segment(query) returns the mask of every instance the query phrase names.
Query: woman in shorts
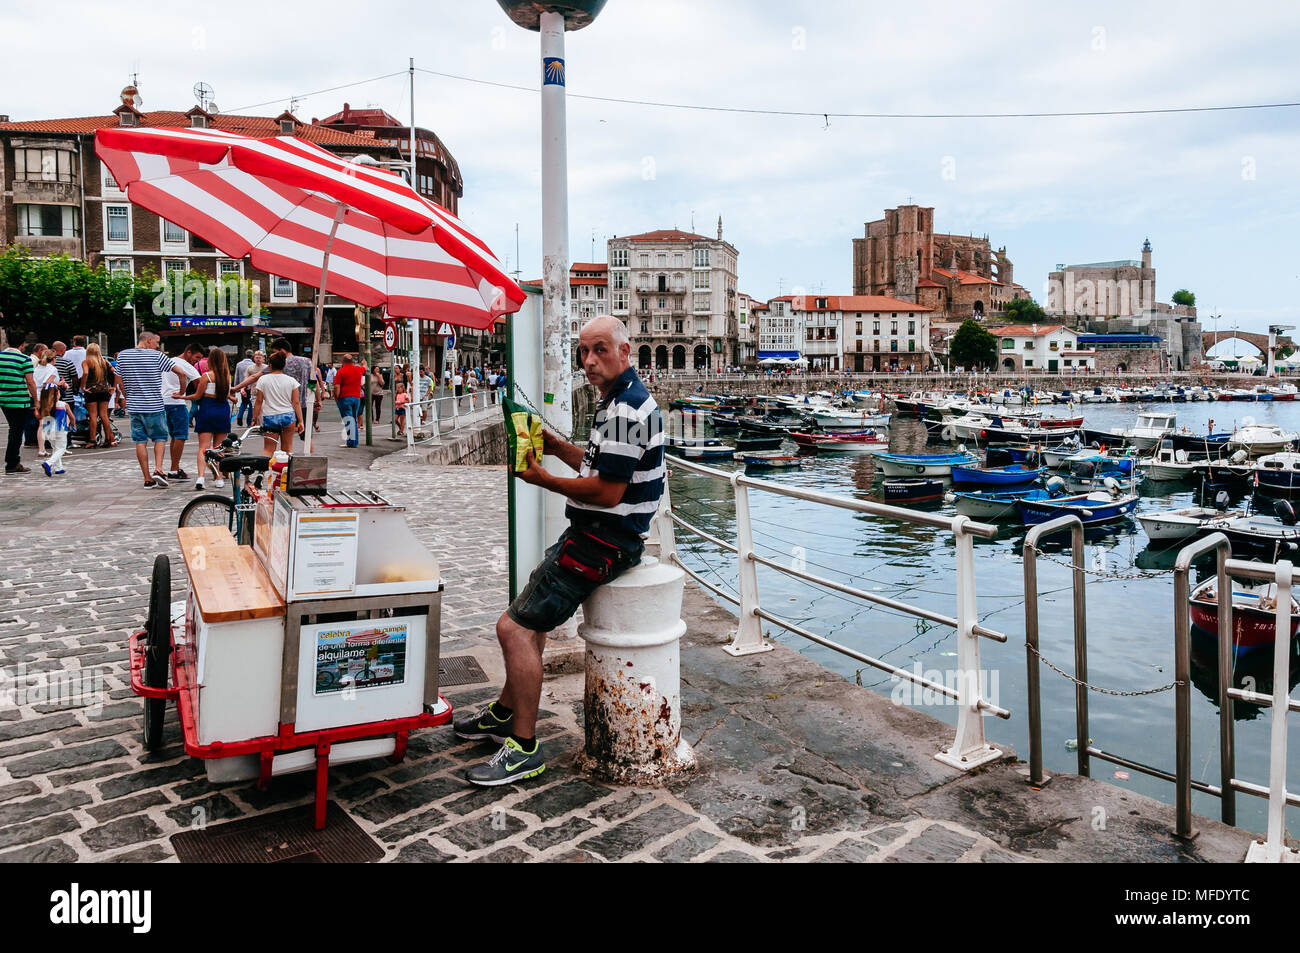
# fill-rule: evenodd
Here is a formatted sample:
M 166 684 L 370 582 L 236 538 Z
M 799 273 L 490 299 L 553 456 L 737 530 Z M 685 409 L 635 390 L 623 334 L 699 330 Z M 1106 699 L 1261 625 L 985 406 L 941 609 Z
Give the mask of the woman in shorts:
M 254 418 L 260 420 L 264 438 L 263 455 L 270 456 L 275 452 L 278 439 L 279 448 L 287 452 L 292 452 L 294 434 L 304 432 L 299 390 L 296 380 L 284 373 L 286 358 L 284 351 L 275 351 L 268 360 L 270 370 L 259 377 L 254 386 L 256 394 L 254 409 Z
M 219 447 L 229 433 L 231 420 L 229 397 L 231 380 L 228 362 L 225 352 L 214 346 L 209 352 L 206 360 L 207 370 L 200 375 L 191 393 L 184 398 L 197 402 L 197 408 L 194 415 L 195 430 L 198 436 L 198 448 L 196 490 L 205 489 L 206 452 L 213 447 Z M 220 489 L 225 483 L 219 473 L 212 484 Z
M 120 390 L 121 384 L 114 368 L 102 355 L 99 345 L 91 341 L 86 348 L 86 357 L 81 368 L 82 393 L 88 416 L 89 433 L 86 446 L 94 446 L 97 440 L 99 428 L 102 423 L 105 444 L 108 448 L 118 445 L 109 416 L 110 402 L 115 393 Z

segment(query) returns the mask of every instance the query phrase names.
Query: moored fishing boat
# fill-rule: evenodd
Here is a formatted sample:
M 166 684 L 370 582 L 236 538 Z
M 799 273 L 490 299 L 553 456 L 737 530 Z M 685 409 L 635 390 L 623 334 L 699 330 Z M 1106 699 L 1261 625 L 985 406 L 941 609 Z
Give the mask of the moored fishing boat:
M 1000 486 L 1014 486 L 1035 482 L 1047 472 L 1047 467 L 1033 468 L 1018 464 L 1011 464 L 1006 466 L 982 467 L 967 465 L 953 465 L 951 472 L 953 482 L 958 485 L 991 487 Z
M 1137 518 L 1150 540 L 1163 542 L 1193 538 L 1201 533 L 1214 531 L 1221 522 L 1243 516 L 1242 511 L 1228 511 L 1212 507 L 1193 506 L 1177 509 L 1139 514 Z
M 1108 489 L 1050 500 L 1033 500 L 1021 499 L 1016 502 L 1016 508 L 1024 525 L 1036 525 L 1064 515 L 1076 515 L 1085 526 L 1101 525 L 1125 519 L 1135 510 L 1139 498 L 1134 494 L 1118 494 Z
M 865 430 L 856 432 L 826 432 L 814 433 L 792 432 L 789 437 L 804 451 L 825 452 L 878 452 L 886 450 L 888 446 L 888 438 L 883 432 L 874 430 Z
M 899 479 L 897 480 L 887 480 L 882 483 L 884 502 L 889 503 L 916 503 L 942 500 L 944 493 L 944 485 L 941 480 L 927 479 Z
M 1019 518 L 1015 503 L 1023 498 L 1032 501 L 1055 499 L 1064 495 L 1064 483 L 1058 478 L 1052 478 L 1046 488 L 1025 487 L 1013 490 L 995 491 L 959 491 L 952 494 L 957 513 L 979 520 L 998 520 Z
M 792 455 L 785 455 L 743 454 L 737 453 L 736 457 L 744 464 L 746 470 L 769 469 L 790 469 L 802 467 L 800 457 Z
M 1244 417 L 1240 427 L 1233 432 L 1227 443 L 1229 449 L 1243 449 L 1253 456 L 1279 452 L 1290 447 L 1300 435 L 1295 432 L 1285 431 L 1279 426 L 1257 424 L 1252 417 Z
M 1264 495 L 1286 499 L 1294 499 L 1300 496 L 1300 453 L 1286 451 L 1265 455 L 1256 460 L 1253 469 L 1253 476 L 1257 490 Z
M 664 437 L 666 450 L 687 459 L 729 459 L 734 457 L 735 448 L 716 438 L 706 437 L 682 437 L 669 435 Z
M 976 455 L 966 452 L 943 454 L 903 454 L 881 453 L 877 455 L 878 465 L 884 474 L 891 476 L 950 476 L 954 465 L 969 465 L 977 462 Z
M 1277 583 L 1262 583 L 1247 585 L 1237 583 L 1232 586 L 1231 605 L 1231 629 L 1234 655 L 1274 646 L 1277 633 Z M 1212 577 L 1197 587 L 1188 598 L 1192 625 L 1217 638 L 1222 599 L 1218 598 L 1216 578 Z M 1300 624 L 1300 604 L 1292 595 L 1289 617 L 1288 639 L 1293 639 Z
M 750 436 L 738 435 L 732 439 L 736 450 L 740 452 L 751 452 L 767 450 L 775 450 L 780 448 L 785 439 L 783 435 L 778 434 L 771 436 L 760 436 L 756 435 Z

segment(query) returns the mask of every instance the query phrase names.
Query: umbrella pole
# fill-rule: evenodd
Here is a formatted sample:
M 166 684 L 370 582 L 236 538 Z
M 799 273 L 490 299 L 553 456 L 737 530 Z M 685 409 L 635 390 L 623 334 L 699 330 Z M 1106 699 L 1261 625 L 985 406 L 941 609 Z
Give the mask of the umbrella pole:
M 324 250 L 321 276 L 315 308 L 313 338 L 310 356 L 312 367 L 308 385 L 313 392 L 309 401 L 306 395 L 302 395 L 306 408 L 306 414 L 304 436 L 304 447 L 307 454 L 312 453 L 313 437 L 313 421 L 315 397 L 314 388 L 318 358 L 318 351 L 322 328 L 323 308 L 331 249 L 339 225 L 343 218 L 345 209 L 343 203 L 337 203 L 334 217 Z

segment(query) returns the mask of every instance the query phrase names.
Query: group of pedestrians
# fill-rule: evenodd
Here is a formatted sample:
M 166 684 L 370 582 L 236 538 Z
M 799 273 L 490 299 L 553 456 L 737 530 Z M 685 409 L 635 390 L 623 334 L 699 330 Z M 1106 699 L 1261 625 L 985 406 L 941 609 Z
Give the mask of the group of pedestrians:
M 31 472 L 21 461 L 22 445 L 37 449 L 43 471 L 50 477 L 67 473 L 63 463 L 71 436 L 78 428 L 75 406 L 78 399 L 84 403 L 88 427 L 87 445 L 95 445 L 101 425 L 107 446 L 117 445 L 108 410 L 114 400 L 123 397 L 114 366 L 104 358 L 97 344 L 87 344 L 84 336 L 75 336 L 71 348 L 59 340 L 52 345 L 34 344 L 25 352 L 12 344 L 0 352 L 0 405 L 8 425 L 5 464 L 6 475 Z

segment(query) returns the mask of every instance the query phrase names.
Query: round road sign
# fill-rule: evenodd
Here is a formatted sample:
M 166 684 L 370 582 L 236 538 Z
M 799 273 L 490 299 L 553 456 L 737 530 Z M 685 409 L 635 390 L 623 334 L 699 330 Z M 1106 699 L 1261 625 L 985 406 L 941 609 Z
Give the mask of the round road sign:
M 383 341 L 386 348 L 391 351 L 395 349 L 397 340 L 397 334 L 395 325 L 390 322 L 386 322 L 384 328 L 383 337 Z

